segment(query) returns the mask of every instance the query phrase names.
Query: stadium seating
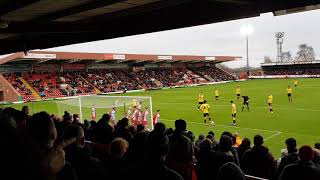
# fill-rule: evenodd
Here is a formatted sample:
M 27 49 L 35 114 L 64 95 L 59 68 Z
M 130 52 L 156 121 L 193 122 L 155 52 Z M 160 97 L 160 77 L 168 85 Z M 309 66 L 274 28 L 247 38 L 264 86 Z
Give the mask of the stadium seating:
M 217 68 L 211 67 L 203 67 L 205 68 L 191 69 L 182 68 L 176 69 L 147 69 L 143 71 L 134 72 L 129 70 L 94 70 L 87 72 L 66 72 L 56 73 L 52 72 L 40 73 L 35 72 L 19 74 L 11 73 L 5 76 L 18 91 L 22 95 L 24 100 L 33 100 L 34 98 L 30 93 L 29 89 L 25 88 L 19 81 L 19 77 L 23 77 L 37 92 L 42 98 L 53 98 L 76 95 L 80 95 L 97 94 L 96 89 L 103 93 L 142 89 L 155 89 L 164 87 L 179 86 L 201 83 L 234 80 L 236 79 L 227 73 Z
M 22 76 L 18 73 L 8 73 L 4 74 L 4 76 L 13 87 L 21 94 L 23 99 L 27 101 L 32 100 L 36 99 L 35 98 L 32 94 L 30 89 L 27 88 L 19 78 Z
M 258 135 L 254 137 L 254 146 L 247 145 L 246 151 L 240 156 L 241 143 L 239 147 L 233 146 L 240 137 L 239 134 L 233 135 L 227 131 L 222 133 L 219 142 L 214 139 L 214 132 L 209 132 L 207 138 L 202 137 L 195 141 L 194 134 L 190 131 L 186 132 L 187 124 L 183 119 L 175 122 L 176 130 L 168 131 L 163 123 L 156 124 L 155 129 L 150 132 L 140 128 L 138 133 L 135 127 L 129 125 L 129 119 L 123 118 L 113 127 L 109 125 L 110 116 L 106 114 L 97 122 L 93 121 L 81 123 L 77 118 L 73 119 L 67 111 L 62 118 L 42 112 L 29 116 L 28 111 L 21 111 L 11 108 L 0 109 L 0 134 L 2 149 L 4 156 L 0 163 L 3 176 L 12 179 L 85 179 L 136 179 L 145 180 L 149 179 L 196 180 L 206 180 L 212 175 L 213 179 L 224 180 L 234 179 L 249 180 L 270 180 L 274 179 L 285 180 L 294 177 L 312 180 L 320 179 L 320 155 L 319 144 L 313 149 L 309 146 L 302 146 L 298 151 L 295 144 L 287 146 L 288 152 L 283 158 L 287 157 L 293 162 L 280 172 L 267 170 L 266 168 L 276 168 L 276 162 L 263 144 L 263 137 Z M 259 176 L 245 175 L 246 172 L 251 172 Z M 242 161 L 236 161 L 238 157 Z M 248 166 L 248 162 L 254 163 Z

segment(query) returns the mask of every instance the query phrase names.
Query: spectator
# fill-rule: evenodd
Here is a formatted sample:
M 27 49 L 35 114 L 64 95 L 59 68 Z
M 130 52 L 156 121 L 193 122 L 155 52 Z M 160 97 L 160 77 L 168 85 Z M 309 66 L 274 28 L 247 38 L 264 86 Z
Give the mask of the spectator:
M 218 142 L 215 138 L 215 133 L 213 131 L 209 131 L 208 134 L 209 135 L 210 135 L 213 137 L 211 138 L 212 142 L 212 147 L 215 148 L 218 144 Z
M 169 136 L 169 152 L 167 160 L 168 166 L 182 175 L 185 180 L 191 180 L 192 178 L 193 163 L 194 149 L 193 145 L 190 139 L 186 137 L 186 123 L 184 120 L 180 119 L 175 121 L 175 129 L 173 134 Z
M 251 142 L 248 138 L 244 138 L 241 144 L 237 149 L 238 157 L 239 155 L 240 164 L 242 164 L 242 161 L 244 153 L 248 150 L 251 149 Z
M 313 149 L 309 146 L 302 146 L 299 150 L 298 157 L 299 155 L 299 162 L 296 164 L 289 165 L 284 168 L 279 178 L 279 180 L 287 180 L 298 179 L 315 180 L 319 180 L 320 178 L 320 169 L 311 161 L 314 157 L 314 153 Z
M 88 151 L 85 150 L 85 139 L 84 132 L 81 126 L 80 126 L 73 124 L 66 127 L 63 133 L 63 138 L 64 140 L 75 139 L 75 140 L 72 144 L 65 148 L 66 155 L 66 160 L 70 162 L 74 169 L 75 169 L 78 176 L 79 180 L 92 179 L 96 179 L 96 180 L 105 178 L 104 172 L 102 164 L 98 159 L 94 158 L 89 155 Z
M 232 138 L 226 135 L 222 135 L 219 142 L 219 149 L 215 154 L 214 164 L 212 167 L 212 171 L 213 177 L 217 177 L 218 172 L 220 167 L 224 164 L 228 162 L 232 162 L 235 163 L 235 158 L 231 151 L 233 142 L 232 143 Z
M 94 127 L 93 130 L 93 137 L 94 141 L 99 143 L 106 144 L 110 143 L 111 142 L 113 129 L 109 124 L 110 119 L 110 115 L 108 114 L 104 114 L 100 120 L 97 123 Z
M 281 158 L 281 160 L 277 170 L 277 176 L 279 176 L 283 169 L 288 165 L 292 164 L 296 164 L 298 161 L 298 154 L 296 144 L 296 140 L 294 138 L 290 138 L 285 141 L 287 148 L 286 148 L 288 153 L 287 154 L 285 157 Z
M 106 162 L 106 169 L 108 176 L 107 178 L 110 179 L 116 179 L 123 180 L 130 176 L 123 172 L 127 172 L 128 166 L 125 156 L 128 150 L 129 146 L 129 144 L 125 139 L 121 138 L 117 137 L 119 138 L 116 138 L 111 142 L 109 150 L 109 158 Z
M 200 145 L 200 149 L 197 158 L 197 176 L 198 180 L 208 180 L 215 179 L 215 175 L 216 174 L 212 173 L 212 167 L 214 167 L 215 157 L 215 153 L 212 148 L 212 141 L 209 139 L 204 139 Z
M 202 143 L 205 138 L 203 134 L 200 134 L 198 138 L 198 140 L 196 140 L 195 145 L 196 146 L 200 148 L 200 144 Z
M 269 149 L 264 146 L 263 145 L 263 137 L 259 135 L 255 135 L 257 136 L 254 136 L 254 146 L 249 150 L 244 153 L 243 158 L 243 163 L 241 166 L 243 170 L 246 174 L 269 179 L 273 178 L 275 174 L 276 165 L 273 156 L 269 153 Z
M 226 131 L 222 133 L 222 136 L 225 135 L 231 138 L 232 140 L 232 146 L 230 150 L 232 153 L 235 159 L 235 163 L 239 166 L 240 166 L 240 163 L 236 147 L 235 148 L 236 140 L 236 139 L 230 132 Z
M 138 124 L 137 127 L 137 133 L 145 131 L 145 127 L 141 124 Z
M 229 162 L 221 166 L 218 173 L 217 180 L 246 180 L 245 174 L 243 172 L 237 165 L 231 162 Z

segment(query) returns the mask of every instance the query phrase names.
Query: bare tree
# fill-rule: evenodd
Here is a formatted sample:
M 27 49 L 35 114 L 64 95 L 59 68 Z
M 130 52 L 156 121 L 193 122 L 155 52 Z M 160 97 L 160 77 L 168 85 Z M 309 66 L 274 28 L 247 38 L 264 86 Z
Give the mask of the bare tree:
M 282 56 L 282 60 L 285 62 L 292 61 L 293 59 L 290 51 L 285 51 L 287 52 L 283 52 L 281 56 Z
M 309 46 L 306 44 L 300 44 L 299 47 L 297 54 L 296 60 L 299 61 L 310 61 L 315 60 L 315 53 L 313 47 Z

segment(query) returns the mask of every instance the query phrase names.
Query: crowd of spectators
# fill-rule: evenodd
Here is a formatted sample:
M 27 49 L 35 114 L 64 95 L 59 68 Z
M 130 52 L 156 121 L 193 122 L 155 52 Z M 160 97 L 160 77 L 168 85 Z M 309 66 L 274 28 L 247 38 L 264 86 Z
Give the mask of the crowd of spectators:
M 320 75 L 320 68 L 291 68 L 289 69 L 279 69 L 269 70 L 269 69 L 264 71 L 264 74 L 267 75 Z
M 193 70 L 198 73 L 203 75 L 205 77 L 211 80 L 212 81 L 216 82 L 225 81 L 235 80 L 235 77 L 228 73 L 218 68 L 212 67 L 201 67 Z
M 4 76 L 13 87 L 26 99 L 33 99 L 31 90 L 24 85 L 22 81 L 21 81 L 19 77 L 21 77 L 21 74 L 19 73 L 7 73 L 2 75 L 4 75 Z
M 299 179 L 316 180 L 320 179 L 319 143 L 313 149 L 309 146 L 303 146 L 297 149 L 296 140 L 292 138 L 286 140 L 286 149 L 282 151 L 283 156 L 279 165 L 263 142 L 263 137 L 259 135 L 253 137 L 253 147 L 247 137 L 241 142 L 240 135 L 225 131 L 217 140 L 213 131 L 209 131 L 208 135 L 200 135 L 196 141 L 193 133 L 187 129 L 187 122 L 180 119 L 175 121 L 175 129 L 168 128 L 162 123 L 157 123 L 151 132 L 145 130 L 141 124 L 136 128 L 129 125 L 129 120 L 125 118 L 121 119 L 114 127 L 109 124 L 110 116 L 105 113 L 99 121 L 86 121 L 82 124 L 77 114 L 72 115 L 67 112 L 61 117 L 50 115 L 46 112 L 40 112 L 30 116 L 28 107 L 23 107 L 22 111 L 11 108 L 0 109 L 0 136 L 2 148 L 1 175 L 10 179 L 64 179 L 73 180 L 98 179 L 123 180 L 128 179 L 183 180 L 245 180 L 245 174 L 270 179 L 288 180 Z
M 24 73 L 19 75 L 15 73 L 6 74 L 5 76 L 20 93 L 29 94 L 32 92 L 25 88 L 19 77 L 23 77 L 39 94 L 43 98 L 47 98 L 68 96 L 88 94 L 95 94 L 96 92 L 95 87 L 103 93 L 142 89 L 155 89 L 163 87 L 180 86 L 191 84 L 232 80 L 236 78 L 217 68 L 211 67 L 212 68 L 206 67 L 192 70 L 184 68 L 174 69 L 169 68 L 159 69 L 147 69 L 143 71 L 134 72 L 130 70 L 98 70 L 87 72 L 62 72 L 58 73 L 54 72 L 34 72 Z
M 94 71 L 83 73 L 82 74 L 87 80 L 101 91 L 101 92 L 106 93 L 120 91 L 131 90 L 138 89 L 138 85 L 137 81 L 135 81 L 123 71 L 122 70 L 118 70 L 112 71 L 113 70 L 104 71 L 100 71 L 96 70 L 98 71 Z
M 95 90 L 93 86 L 89 83 L 87 83 L 81 75 L 77 72 L 66 72 L 64 73 L 59 73 L 59 84 L 68 84 L 78 95 L 81 94 L 95 94 Z

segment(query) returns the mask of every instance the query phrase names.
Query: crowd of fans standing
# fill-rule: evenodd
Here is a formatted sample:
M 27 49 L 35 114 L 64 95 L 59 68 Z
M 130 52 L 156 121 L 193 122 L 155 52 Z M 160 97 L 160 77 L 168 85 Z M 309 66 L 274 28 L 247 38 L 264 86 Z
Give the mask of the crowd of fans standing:
M 66 111 L 62 117 L 50 115 L 46 112 L 40 112 L 30 116 L 26 105 L 21 111 L 11 108 L 0 109 L 0 135 L 2 147 L 1 176 L 10 179 L 66 179 L 70 180 L 83 179 L 134 179 L 205 180 L 244 180 L 246 174 L 269 179 L 277 179 L 281 180 L 298 179 L 316 180 L 320 179 L 320 162 L 319 143 L 313 149 L 309 146 L 303 146 L 297 149 L 296 140 L 292 138 L 285 140 L 286 147 L 279 165 L 267 147 L 263 145 L 263 137 L 259 135 L 253 137 L 253 146 L 248 138 L 241 139 L 239 135 L 226 131 L 220 137 L 216 137 L 214 132 L 210 131 L 207 135 L 202 135 L 196 140 L 192 131 L 188 131 L 186 121 L 180 119 L 175 121 L 175 129 L 168 128 L 162 123 L 157 123 L 151 132 L 145 130 L 143 125 L 131 126 L 127 118 L 120 119 L 114 127 L 109 124 L 110 116 L 105 113 L 98 122 L 93 121 L 81 123 L 78 114 L 71 115 Z

